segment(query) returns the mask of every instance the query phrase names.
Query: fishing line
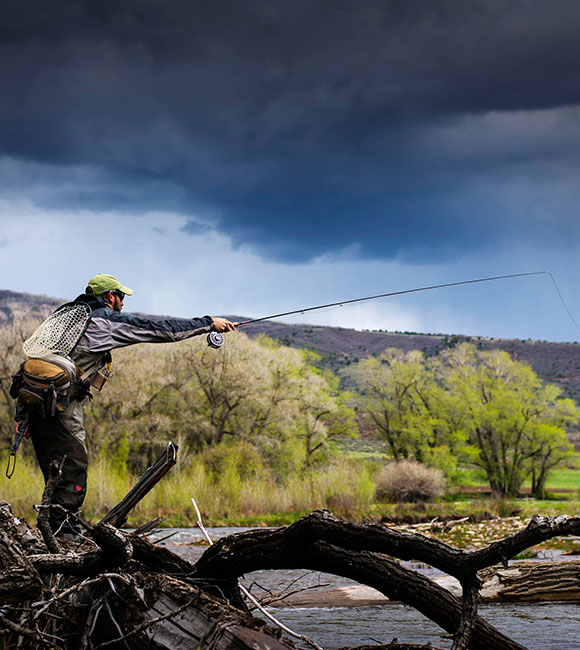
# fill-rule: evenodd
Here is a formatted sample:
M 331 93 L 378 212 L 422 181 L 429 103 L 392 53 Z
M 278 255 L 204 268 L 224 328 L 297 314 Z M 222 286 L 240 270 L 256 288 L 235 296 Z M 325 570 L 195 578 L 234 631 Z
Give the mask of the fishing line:
M 549 276 L 564 307 L 570 319 L 577 329 L 580 331 L 580 326 L 574 318 L 568 307 L 556 282 L 550 271 L 538 271 L 503 275 L 434 285 L 386 293 L 329 303 L 275 314 L 268 316 L 239 322 L 238 326 L 279 318 L 295 314 L 304 314 L 311 311 L 336 307 L 359 302 L 413 293 L 433 290 L 443 288 L 487 282 L 505 279 L 515 278 L 538 275 L 547 275 Z M 221 347 L 225 341 L 224 336 L 216 332 L 211 332 L 208 336 L 208 343 L 210 347 L 217 348 Z
M 580 327 L 577 322 L 574 318 L 569 309 L 566 303 L 552 274 L 548 271 L 547 273 L 552 281 L 554 286 L 561 301 L 567 313 L 575 327 L 580 331 Z

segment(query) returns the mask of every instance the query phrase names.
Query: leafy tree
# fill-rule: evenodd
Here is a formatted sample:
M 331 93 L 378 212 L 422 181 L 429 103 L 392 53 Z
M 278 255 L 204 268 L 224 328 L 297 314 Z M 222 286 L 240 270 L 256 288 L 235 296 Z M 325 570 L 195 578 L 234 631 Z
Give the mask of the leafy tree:
M 533 495 L 538 496 L 544 491 L 547 478 L 552 469 L 577 457 L 565 431 L 579 422 L 580 412 L 572 400 L 562 398 L 558 387 L 543 384 L 528 364 L 514 361 L 507 353 L 498 350 L 478 351 L 475 346 L 461 342 L 436 357 L 425 360 L 420 352 L 389 349 L 376 358 L 361 361 L 347 371 L 348 377 L 358 385 L 361 395 L 360 403 L 378 435 L 384 438 L 394 461 L 410 459 L 441 468 L 452 478 L 458 465 L 467 460 L 482 468 L 495 495 L 516 495 L 527 478 L 531 478 Z
M 448 471 L 452 471 L 466 439 L 461 434 L 453 429 L 453 420 L 448 417 L 448 408 L 449 397 L 441 386 L 437 383 L 432 368 L 425 362 L 422 352 L 414 350 L 407 352 L 391 348 L 375 358 L 366 359 L 344 372 L 358 387 L 362 397 L 359 401 L 375 430 L 386 442 L 389 450 L 395 461 L 410 459 L 434 465 L 445 464 Z
M 526 442 L 529 449 L 528 471 L 527 475 L 531 478 L 532 495 L 538 498 L 544 498 L 547 478 L 553 469 L 564 464 L 578 463 L 578 456 L 568 438 L 562 433 L 578 422 L 579 412 L 573 400 L 561 398 L 562 391 L 558 386 L 547 385 L 542 388 L 541 403 L 547 405 L 549 412 L 542 415 L 525 432 Z M 554 404 L 558 405 L 554 408 L 550 408 Z
M 560 398 L 561 390 L 553 386 L 544 386 L 530 366 L 513 360 L 507 353 L 498 350 L 479 351 L 472 345 L 464 343 L 439 355 L 438 373 L 444 387 L 453 396 L 455 424 L 464 431 L 472 445 L 473 462 L 484 470 L 493 493 L 498 496 L 517 495 L 525 479 L 531 475 L 534 495 L 538 495 L 544 488 L 549 471 L 574 456 L 573 448 L 566 436 L 566 428 L 579 422 L 580 412 L 571 400 Z
M 365 411 L 375 429 L 386 442 L 391 454 L 396 461 L 410 458 L 422 442 L 423 433 L 418 427 L 424 417 L 424 410 L 417 394 L 417 387 L 424 377 L 424 367 L 421 353 L 406 354 L 396 349 L 388 349 L 376 358 L 371 358 L 360 361 L 345 372 L 357 384 L 362 394 Z

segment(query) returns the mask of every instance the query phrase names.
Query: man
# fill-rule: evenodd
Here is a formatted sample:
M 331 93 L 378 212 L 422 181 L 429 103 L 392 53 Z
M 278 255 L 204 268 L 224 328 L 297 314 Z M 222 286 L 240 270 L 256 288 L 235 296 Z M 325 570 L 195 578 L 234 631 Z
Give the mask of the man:
M 125 297 L 133 294 L 133 290 L 123 285 L 113 275 L 99 274 L 90 279 L 84 294 L 77 297 L 75 302 L 84 302 L 90 307 L 92 316 L 84 333 L 70 355 L 73 361 L 82 369 L 84 384 L 106 382 L 107 368 L 111 361 L 111 350 L 143 342 L 157 343 L 177 341 L 213 331 L 226 332 L 234 330 L 237 325 L 225 319 L 206 316 L 200 318 L 151 320 L 137 315 L 122 313 Z M 60 535 L 71 538 L 76 534 L 75 528 L 68 519 L 66 511 L 77 512 L 83 504 L 86 493 L 87 465 L 87 453 L 83 406 L 80 401 L 86 394 L 82 390 L 77 392 L 65 410 L 47 418 L 29 417 L 29 431 L 38 461 L 46 482 L 50 461 L 65 459 L 62 469 L 62 476 L 54 491 L 53 502 L 65 509 L 51 508 L 50 519 L 51 528 Z

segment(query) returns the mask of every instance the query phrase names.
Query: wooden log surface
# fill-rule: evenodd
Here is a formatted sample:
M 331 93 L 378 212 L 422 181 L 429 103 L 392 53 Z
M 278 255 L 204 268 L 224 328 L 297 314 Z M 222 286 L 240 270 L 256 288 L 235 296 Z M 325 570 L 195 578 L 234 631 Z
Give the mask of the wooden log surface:
M 195 566 L 198 578 L 230 580 L 258 569 L 312 569 L 343 576 L 372 587 L 392 600 L 398 600 L 415 608 L 451 634 L 455 634 L 464 620 L 462 602 L 449 592 L 422 575 L 403 567 L 383 552 L 411 559 L 417 554 L 429 555 L 433 560 L 432 564 L 450 566 L 450 558 L 458 555 L 458 551 L 437 541 L 418 535 L 399 535 L 393 530 L 382 531 L 378 526 L 364 526 L 342 521 L 327 511 L 315 511 L 289 526 L 274 530 L 259 530 L 236 534 L 222 539 L 207 549 Z M 473 650 L 523 650 L 523 646 L 511 640 L 473 612 L 473 627 L 470 642 L 462 645 Z M 369 536 L 362 534 L 367 527 Z
M 18 603 L 23 600 L 40 596 L 44 589 L 40 576 L 27 555 L 24 549 L 36 549 L 40 547 L 40 539 L 32 533 L 24 521 L 14 515 L 8 503 L 0 501 L 0 604 Z
M 262 620 L 253 618 L 241 603 L 237 578 L 258 569 L 303 568 L 349 577 L 389 598 L 411 605 L 454 636 L 453 650 L 525 650 L 477 615 L 477 595 L 482 577 L 484 598 L 538 600 L 547 588 L 559 599 L 577 599 L 580 570 L 578 562 L 539 563 L 523 562 L 505 567 L 506 559 L 524 546 L 559 534 L 577 534 L 579 518 L 534 518 L 528 527 L 480 551 L 462 551 L 421 535 L 401 533 L 391 528 L 342 521 L 327 511 L 312 512 L 293 525 L 274 530 L 255 530 L 226 537 L 205 551 L 195 565 L 137 535 L 126 535 L 105 523 L 92 527 L 92 540 L 82 549 L 65 544 L 58 552 L 51 551 L 37 533 L 13 515 L 8 505 L 0 503 L 0 584 L 7 585 L 0 594 L 0 635 L 24 650 L 124 647 L 135 650 L 160 650 L 195 647 L 223 650 L 282 650 L 288 646 L 277 630 L 273 631 Z M 468 599 L 404 566 L 392 558 L 431 560 L 434 566 L 447 569 L 469 593 Z M 413 647 L 403 644 L 382 647 Z
M 580 560 L 554 561 L 547 561 L 535 562 L 527 560 L 510 564 L 507 568 L 503 567 L 491 567 L 481 570 L 479 574 L 483 581 L 483 585 L 480 591 L 481 602 L 535 602 L 558 601 L 580 601 Z
M 507 569 L 501 565 L 487 568 L 478 573 L 483 583 L 479 593 L 479 603 L 580 601 L 580 560 L 550 561 L 534 561 L 524 560 L 510 563 Z M 346 586 L 313 588 L 272 599 L 268 604 L 275 608 L 292 607 L 355 607 L 399 604 L 377 590 L 365 585 L 350 585 Z M 451 576 L 444 575 L 432 578 L 433 582 L 457 597 L 461 597 L 462 591 L 460 582 Z
M 127 648 L 131 650 L 175 650 L 179 648 L 211 648 L 215 650 L 288 650 L 291 646 L 280 639 L 280 629 L 268 627 L 264 622 L 189 583 L 188 576 L 194 573 L 193 565 L 164 549 L 154 546 L 142 538 L 129 537 L 107 524 L 99 524 L 93 528 L 95 543 L 83 547 L 70 543 L 52 554 L 38 533 L 12 513 L 9 504 L 0 501 L 0 635 L 2 647 L 26 650 L 77 650 L 81 648 Z M 133 559 L 133 541 L 138 559 Z
M 142 632 L 126 639 L 131 648 L 153 650 L 174 650 L 178 648 L 210 648 L 217 650 L 289 650 L 292 646 L 279 639 L 280 631 L 269 627 L 262 621 L 244 613 L 229 605 L 174 577 L 166 575 L 141 574 L 140 578 L 149 593 L 155 593 L 148 606 L 132 623 L 133 628 L 143 627 Z

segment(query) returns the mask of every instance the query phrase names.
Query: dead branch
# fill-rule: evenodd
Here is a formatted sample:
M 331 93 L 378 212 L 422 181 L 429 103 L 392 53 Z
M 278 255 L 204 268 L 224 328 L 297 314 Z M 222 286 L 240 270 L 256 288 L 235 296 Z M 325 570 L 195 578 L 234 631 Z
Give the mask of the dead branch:
M 100 523 L 107 523 L 117 527 L 123 526 L 127 520 L 128 514 L 165 475 L 176 463 L 178 446 L 171 442 L 167 446 L 166 450 L 140 478 L 135 485 L 122 500 L 103 517 Z
M 402 533 L 385 526 L 356 524 L 344 521 L 324 510 L 311 513 L 290 526 L 274 530 L 251 531 L 224 538 L 208 549 L 196 564 L 196 576 L 227 585 L 234 579 L 258 569 L 310 568 L 348 577 L 373 587 L 391 599 L 400 600 L 416 608 L 455 636 L 453 650 L 488 648 L 492 638 L 496 650 L 522 648 L 477 616 L 478 570 L 502 562 L 528 547 L 555 536 L 579 534 L 580 518 L 563 516 L 554 518 L 535 516 L 526 528 L 481 550 L 470 552 L 456 549 L 435 539 L 412 533 Z M 441 588 L 411 571 L 404 569 L 382 554 L 387 554 L 402 559 L 424 561 L 459 579 L 464 588 L 462 603 Z
M 55 460 L 51 461 L 49 468 L 49 475 L 43 494 L 37 520 L 37 524 L 47 547 L 53 553 L 58 553 L 62 552 L 62 548 L 55 537 L 49 523 L 49 510 L 51 505 L 53 493 L 62 473 L 62 467 L 66 457 L 59 463 Z
M 489 589 L 489 580 L 480 586 L 494 566 L 494 584 L 514 598 L 525 598 L 525 592 L 541 598 L 540 591 L 521 586 L 538 580 L 534 566 L 503 569 L 496 567 L 523 549 L 555 536 L 574 535 L 580 533 L 580 517 L 534 517 L 527 527 L 478 551 L 463 551 L 423 535 L 400 532 L 392 527 L 343 521 L 327 511 L 315 511 L 290 526 L 274 530 L 256 530 L 225 537 L 209 547 L 195 565 L 135 534 L 127 536 L 112 525 L 101 522 L 91 529 L 92 545 L 85 544 L 78 552 L 55 552 L 49 534 L 44 543 L 12 514 L 8 505 L 0 503 L 0 605 L 0 637 L 20 637 L 23 650 L 56 647 L 63 649 L 121 647 L 160 650 L 178 647 L 179 643 L 193 647 L 209 645 L 218 650 L 267 646 L 280 650 L 288 647 L 275 638 L 281 634 L 234 605 L 240 602 L 237 579 L 255 570 L 297 568 L 323 571 L 350 578 L 378 590 L 390 599 L 411 605 L 453 635 L 453 650 L 525 650 L 476 615 L 479 592 Z M 424 576 L 401 566 L 394 558 L 426 562 L 457 578 L 463 587 L 460 599 Z M 547 581 L 558 599 L 578 591 L 578 569 L 570 564 L 569 576 L 547 566 Z M 426 647 L 394 642 L 378 647 L 399 650 Z M 48 511 L 49 497 L 39 516 Z
M 132 556 L 133 548 L 126 535 L 117 529 L 107 524 L 100 523 L 94 526 L 92 531 L 93 539 L 99 547 L 95 550 L 79 553 L 60 553 L 31 555 L 28 559 L 37 571 L 41 573 L 56 573 L 66 575 L 79 575 L 84 576 L 111 570 L 123 567 Z

